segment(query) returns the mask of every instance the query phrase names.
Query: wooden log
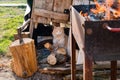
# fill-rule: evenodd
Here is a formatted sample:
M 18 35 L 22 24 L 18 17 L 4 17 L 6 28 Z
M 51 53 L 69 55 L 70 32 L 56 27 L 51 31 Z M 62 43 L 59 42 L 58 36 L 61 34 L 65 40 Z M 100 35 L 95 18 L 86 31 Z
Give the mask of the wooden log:
M 66 61 L 66 55 L 60 54 L 56 54 L 57 63 L 60 64 L 67 62 Z
M 47 62 L 51 65 L 55 65 L 57 62 L 57 60 L 54 53 L 51 53 L 47 58 Z
M 37 70 L 37 65 L 36 56 L 36 52 L 34 44 L 34 40 L 33 40 L 29 38 L 23 38 L 23 41 L 25 41 L 21 44 L 20 45 L 19 40 L 14 41 L 10 46 L 11 47 L 9 47 L 13 57 L 12 68 L 14 72 L 15 72 L 17 76 L 22 77 L 28 77 L 33 75 Z
M 66 62 L 66 56 L 67 58 L 66 54 L 67 54 L 65 49 L 63 48 L 58 48 L 56 51 L 52 52 L 50 52 L 52 53 L 48 56 L 47 61 L 50 65 L 61 64 L 65 62 Z
M 51 51 L 53 51 L 53 47 L 51 43 L 48 42 L 44 44 L 44 47 Z
M 56 52 L 58 54 L 66 55 L 67 54 L 65 48 L 58 48 Z

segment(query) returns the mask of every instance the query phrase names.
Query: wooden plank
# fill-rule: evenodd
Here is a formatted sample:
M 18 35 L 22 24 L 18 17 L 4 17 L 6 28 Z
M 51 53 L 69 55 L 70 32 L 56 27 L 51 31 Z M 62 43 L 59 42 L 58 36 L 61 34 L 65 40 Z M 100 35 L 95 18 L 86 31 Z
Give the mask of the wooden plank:
M 103 71 L 95 71 L 93 75 L 95 77 L 94 80 L 104 80 L 102 79 L 98 79 L 98 77 L 101 78 L 105 77 L 104 76 L 108 77 L 110 75 L 110 70 L 105 70 L 107 71 L 101 70 Z M 77 73 L 76 76 L 76 80 L 83 80 L 83 76 L 82 73 Z M 71 75 L 64 75 L 66 76 L 62 79 L 65 80 L 71 80 Z M 117 75 L 120 75 L 120 74 L 119 70 Z M 109 79 L 110 78 L 108 78 L 108 79 Z
M 45 17 L 38 16 L 38 18 L 35 18 L 34 16 L 33 21 L 35 23 L 41 23 L 46 24 L 50 24 L 51 21 L 57 23 L 67 23 L 67 21 L 62 20 L 52 19 L 50 20 Z
M 71 4 L 72 4 L 72 0 L 54 0 L 54 7 L 53 11 L 58 12 L 64 13 L 64 9 L 69 9 Z
M 69 21 L 65 20 L 64 20 L 52 19 L 52 22 L 59 23 L 67 23 Z
M 70 66 L 66 66 L 62 65 L 61 67 L 61 65 L 59 66 L 47 67 L 41 68 L 39 69 L 40 73 L 49 74 L 70 74 L 71 72 L 71 67 Z M 82 72 L 83 68 L 83 66 L 81 65 L 76 65 L 76 70 Z M 40 64 L 43 65 L 45 64 Z M 70 64 L 69 63 L 69 65 L 70 65 Z
M 36 17 L 33 18 L 33 22 L 38 23 L 49 24 L 50 23 L 47 18 L 39 16 L 38 15 L 36 19 Z
M 35 7 L 33 8 L 36 8 L 48 10 L 52 11 L 53 8 L 53 4 L 54 0 L 34 0 L 35 2 Z
M 54 12 L 42 9 L 34 9 L 34 14 L 40 16 L 53 19 L 61 20 L 68 21 L 68 15 L 66 14 Z
M 22 32 L 22 38 L 30 38 L 30 32 Z M 15 40 L 19 39 L 18 34 L 14 34 L 14 38 Z
M 111 61 L 111 80 L 117 80 L 117 61 Z

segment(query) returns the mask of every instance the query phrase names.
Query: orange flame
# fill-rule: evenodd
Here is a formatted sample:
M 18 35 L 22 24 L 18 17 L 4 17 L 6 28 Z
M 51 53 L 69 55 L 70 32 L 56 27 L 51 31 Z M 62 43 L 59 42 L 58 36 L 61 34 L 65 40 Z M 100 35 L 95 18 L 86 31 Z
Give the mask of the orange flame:
M 96 9 L 91 9 L 91 12 L 95 13 L 93 14 L 102 13 L 106 11 L 106 8 L 104 4 L 100 5 L 96 0 L 94 0 L 95 6 L 96 4 Z
M 96 8 L 94 9 L 90 9 L 91 12 L 95 14 L 101 13 L 105 13 L 104 19 L 107 20 L 109 20 L 113 18 L 119 18 L 120 16 L 120 0 L 117 0 L 117 1 L 115 0 L 105 0 L 105 2 L 100 3 L 96 0 L 94 0 L 94 2 L 96 6 Z M 80 14 L 85 17 L 89 16 L 88 15 L 88 13 L 82 13 L 82 12 L 81 10 Z M 114 5 L 118 6 L 116 7 L 118 8 L 113 9 L 112 6 Z M 118 3 L 115 4 L 115 1 Z M 111 17 L 111 15 L 112 15 L 112 16 Z
M 113 0 L 107 0 L 105 1 L 106 9 L 105 18 L 106 20 L 110 20 L 111 19 L 110 16 L 111 18 L 110 11 L 111 7 L 113 4 Z
M 100 5 L 97 1 L 98 0 L 94 0 L 95 6 L 96 4 L 96 9 L 91 9 L 91 13 L 92 11 L 95 15 L 96 14 L 105 12 L 105 19 L 110 20 L 111 14 L 110 12 L 112 12 L 114 17 L 116 18 L 120 17 L 120 0 L 117 1 L 117 9 L 112 9 L 112 6 L 114 2 L 114 0 L 105 0 L 105 3 L 104 3 Z

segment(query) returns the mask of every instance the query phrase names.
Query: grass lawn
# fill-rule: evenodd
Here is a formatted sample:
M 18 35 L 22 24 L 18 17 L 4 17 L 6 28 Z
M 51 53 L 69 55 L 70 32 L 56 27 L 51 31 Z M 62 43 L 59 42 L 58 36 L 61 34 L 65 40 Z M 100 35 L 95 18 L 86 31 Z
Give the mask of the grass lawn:
M 4 4 L 9 3 L 26 3 L 28 1 L 26 0 L 0 0 L 0 4 L 6 3 Z
M 16 28 L 21 25 L 22 25 L 24 18 L 25 17 L 23 17 L 25 12 L 25 8 L 11 7 L 0 7 L 0 55 L 5 54 L 7 51 L 8 53 L 8 47 L 13 40 L 13 35 L 16 31 Z

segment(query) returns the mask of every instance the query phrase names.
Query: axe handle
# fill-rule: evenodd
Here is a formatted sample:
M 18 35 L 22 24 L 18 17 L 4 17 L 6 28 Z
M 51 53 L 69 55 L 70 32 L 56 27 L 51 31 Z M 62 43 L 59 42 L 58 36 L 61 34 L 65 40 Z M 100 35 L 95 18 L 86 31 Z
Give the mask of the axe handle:
M 24 43 L 23 42 L 22 33 L 21 35 L 22 30 L 20 26 L 17 30 L 18 34 L 18 36 L 20 44 Z

